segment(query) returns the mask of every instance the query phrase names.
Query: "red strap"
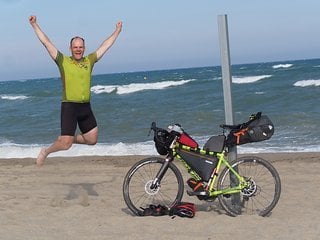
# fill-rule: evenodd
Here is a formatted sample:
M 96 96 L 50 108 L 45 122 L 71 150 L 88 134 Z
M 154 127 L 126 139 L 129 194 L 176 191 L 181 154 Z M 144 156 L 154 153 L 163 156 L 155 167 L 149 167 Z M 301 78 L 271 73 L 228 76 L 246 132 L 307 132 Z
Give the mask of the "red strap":
M 245 134 L 248 130 L 248 128 L 244 128 L 246 129 L 241 129 L 241 130 L 233 134 L 233 135 L 237 137 L 237 144 L 241 143 L 240 142 L 240 136 L 246 135 Z

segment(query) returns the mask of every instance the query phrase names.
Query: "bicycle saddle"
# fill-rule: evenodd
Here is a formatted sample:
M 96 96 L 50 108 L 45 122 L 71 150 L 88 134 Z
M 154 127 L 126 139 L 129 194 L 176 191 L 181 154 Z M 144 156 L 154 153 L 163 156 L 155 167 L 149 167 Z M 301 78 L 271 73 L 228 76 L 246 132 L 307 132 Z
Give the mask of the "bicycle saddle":
M 233 125 L 221 124 L 220 127 L 224 129 L 228 129 L 232 130 L 233 129 L 237 129 L 241 128 L 241 126 L 242 124 Z

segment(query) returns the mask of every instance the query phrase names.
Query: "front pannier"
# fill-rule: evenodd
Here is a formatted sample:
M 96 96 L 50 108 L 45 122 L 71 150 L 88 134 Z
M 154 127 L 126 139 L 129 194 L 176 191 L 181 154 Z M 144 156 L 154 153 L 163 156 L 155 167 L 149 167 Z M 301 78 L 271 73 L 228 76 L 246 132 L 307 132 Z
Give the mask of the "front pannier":
M 274 133 L 274 126 L 271 120 L 265 115 L 261 115 L 260 111 L 257 115 L 252 115 L 249 121 L 242 124 L 238 125 L 238 128 L 232 129 L 228 135 L 227 138 L 226 144 L 228 147 L 245 144 L 247 143 L 263 141 L 271 138 L 271 137 Z

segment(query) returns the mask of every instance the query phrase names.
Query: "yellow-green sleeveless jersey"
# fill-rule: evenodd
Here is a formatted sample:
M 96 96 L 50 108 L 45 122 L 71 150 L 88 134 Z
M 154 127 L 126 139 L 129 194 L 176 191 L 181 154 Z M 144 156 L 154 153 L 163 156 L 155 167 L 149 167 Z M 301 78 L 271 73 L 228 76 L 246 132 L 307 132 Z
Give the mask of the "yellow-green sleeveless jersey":
M 60 73 L 63 87 L 62 100 L 64 102 L 68 102 L 85 103 L 90 102 L 91 73 L 94 65 L 97 60 L 97 56 L 95 52 L 90 54 L 87 56 L 83 57 L 81 61 L 76 61 L 71 57 L 63 55 L 62 53 L 58 51 L 57 57 L 55 61 L 58 66 Z

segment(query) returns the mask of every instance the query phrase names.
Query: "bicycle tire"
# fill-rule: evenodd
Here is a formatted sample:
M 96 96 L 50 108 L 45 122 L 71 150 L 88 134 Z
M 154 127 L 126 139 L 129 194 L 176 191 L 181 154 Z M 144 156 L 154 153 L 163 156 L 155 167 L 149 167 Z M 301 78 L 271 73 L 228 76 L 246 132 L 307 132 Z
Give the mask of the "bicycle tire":
M 278 173 L 271 163 L 264 159 L 253 156 L 245 156 L 247 157 L 242 157 L 235 160 L 230 163 L 233 168 L 237 169 L 239 174 L 247 179 L 250 179 L 250 185 L 239 193 L 229 195 L 227 194 L 218 196 L 219 202 L 225 211 L 232 216 L 243 215 L 252 215 L 267 216 L 274 208 L 280 198 L 281 190 L 281 181 Z M 224 189 L 230 186 L 232 182 L 230 179 L 231 171 L 226 167 L 221 173 L 218 180 L 217 187 L 218 191 Z
M 125 202 L 128 207 L 136 216 L 143 216 L 143 209 L 148 207 L 151 205 L 161 205 L 170 207 L 181 201 L 184 191 L 184 185 L 183 178 L 179 169 L 170 161 L 168 169 L 161 182 L 160 186 L 156 189 L 151 189 L 150 184 L 154 179 L 160 168 L 163 164 L 165 160 L 159 157 L 152 157 L 141 160 L 132 166 L 125 176 L 123 184 L 123 195 Z

